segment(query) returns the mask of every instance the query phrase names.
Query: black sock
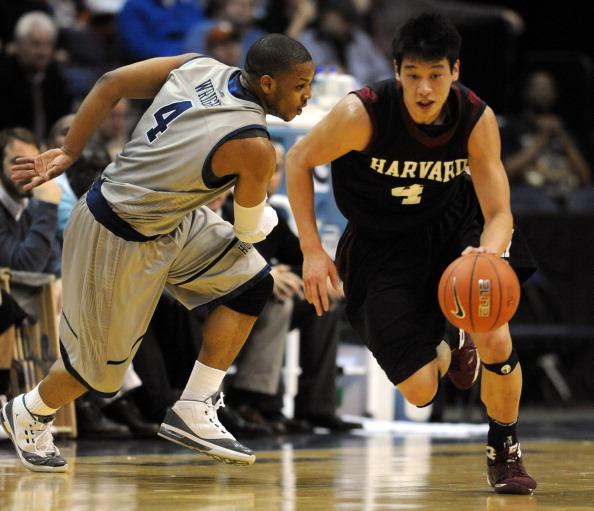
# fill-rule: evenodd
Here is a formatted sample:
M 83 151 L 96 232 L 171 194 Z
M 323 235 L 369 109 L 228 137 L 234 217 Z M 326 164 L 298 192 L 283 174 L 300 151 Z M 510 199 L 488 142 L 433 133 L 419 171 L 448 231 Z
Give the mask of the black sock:
M 10 369 L 0 369 L 0 395 L 2 394 L 6 395 L 8 393 L 10 382 Z
M 497 451 L 500 451 L 507 447 L 514 445 L 517 441 L 517 435 L 516 431 L 517 421 L 509 424 L 505 424 L 497 421 L 489 417 L 488 445 L 492 447 Z

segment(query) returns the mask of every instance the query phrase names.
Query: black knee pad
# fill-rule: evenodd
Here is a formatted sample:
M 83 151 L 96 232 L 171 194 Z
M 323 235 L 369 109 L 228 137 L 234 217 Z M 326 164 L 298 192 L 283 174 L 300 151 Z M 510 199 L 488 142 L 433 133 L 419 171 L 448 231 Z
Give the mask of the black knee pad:
M 266 304 L 272 293 L 274 281 L 273 277 L 269 273 L 266 276 L 253 285 L 249 287 L 244 291 L 238 295 L 233 297 L 227 301 L 222 303 L 226 306 L 237 312 L 253 316 L 258 316 L 261 312 Z
M 501 375 L 506 375 L 512 372 L 519 361 L 515 348 L 512 348 L 512 352 L 506 361 L 499 363 L 488 364 L 482 363 L 483 367 L 488 370 L 496 374 Z
M 432 399 L 428 402 L 422 405 L 416 405 L 417 408 L 424 408 L 432 404 L 436 399 L 440 391 L 441 387 L 441 378 L 439 378 L 436 392 Z

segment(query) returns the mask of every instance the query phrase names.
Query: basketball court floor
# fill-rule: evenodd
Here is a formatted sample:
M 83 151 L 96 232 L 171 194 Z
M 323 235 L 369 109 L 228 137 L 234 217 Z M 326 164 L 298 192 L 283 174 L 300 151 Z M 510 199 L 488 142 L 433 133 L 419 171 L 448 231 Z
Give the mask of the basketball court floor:
M 184 511 L 195 510 L 226 511 L 411 510 L 496 511 L 553 510 L 590 511 L 594 509 L 594 414 L 584 413 L 574 418 L 568 411 L 550 415 L 545 412 L 537 420 L 524 422 L 521 431 L 522 445 L 526 465 L 540 484 L 533 496 L 496 496 L 486 483 L 484 448 L 486 424 L 438 424 L 366 421 L 364 429 L 343 436 L 320 431 L 318 434 L 242 440 L 259 453 L 256 464 L 249 467 L 228 466 L 163 440 L 75 441 L 62 440 L 59 444 L 72 467 L 66 474 L 42 474 L 29 472 L 19 465 L 8 440 L 0 443 L 0 511 Z

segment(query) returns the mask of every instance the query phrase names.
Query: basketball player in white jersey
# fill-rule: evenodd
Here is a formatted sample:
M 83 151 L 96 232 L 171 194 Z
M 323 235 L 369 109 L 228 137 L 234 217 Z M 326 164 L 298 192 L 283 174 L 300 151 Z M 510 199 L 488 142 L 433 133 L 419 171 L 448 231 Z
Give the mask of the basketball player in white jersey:
M 65 471 L 68 465 L 53 442 L 50 429 L 56 410 L 88 391 L 108 397 L 118 392 L 127 366 L 135 355 L 160 296 L 165 288 L 188 308 L 209 304 L 211 311 L 205 323 L 203 346 L 182 396 L 165 417 L 159 433 L 162 437 L 199 451 L 225 463 L 250 464 L 255 461 L 255 453 L 238 442 L 219 422 L 216 409 L 223 405 L 219 389 L 226 371 L 237 355 L 273 288 L 268 266 L 251 244 L 264 239 L 277 223 L 276 214 L 266 204 L 266 186 L 275 169 L 275 153 L 267 132 L 265 114 L 271 114 L 288 121 L 300 113 L 310 97 L 314 68 L 309 52 L 298 42 L 281 34 L 270 34 L 255 42 L 248 53 L 244 70 L 229 67 L 206 56 L 193 54 L 152 59 L 116 69 L 101 77 L 81 105 L 62 148 L 50 150 L 35 158 L 22 158 L 13 169 L 13 178 L 30 189 L 63 173 L 78 157 L 95 129 L 121 98 L 154 98 L 122 152 L 76 206 L 65 230 L 63 257 L 64 304 L 60 327 L 61 356 L 36 389 L 12 399 L 2 410 L 2 424 L 7 431 L 23 464 L 32 471 Z M 203 205 L 234 186 L 235 224 L 229 225 Z

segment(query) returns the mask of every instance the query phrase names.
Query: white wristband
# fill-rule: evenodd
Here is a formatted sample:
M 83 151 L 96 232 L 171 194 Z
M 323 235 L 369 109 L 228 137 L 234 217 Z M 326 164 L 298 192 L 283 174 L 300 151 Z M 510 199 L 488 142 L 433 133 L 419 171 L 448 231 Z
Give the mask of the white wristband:
M 267 198 L 265 197 L 263 201 L 255 206 L 251 207 L 244 207 L 240 205 L 234 200 L 234 225 L 236 230 L 240 232 L 248 232 L 256 230 L 259 227 L 264 210 L 267 203 Z
M 278 218 L 274 209 L 266 205 L 266 198 L 262 203 L 250 208 L 242 207 L 234 201 L 234 216 L 235 214 L 234 228 L 236 236 L 242 241 L 249 243 L 256 243 L 265 239 L 267 235 L 271 232 L 278 222 Z

